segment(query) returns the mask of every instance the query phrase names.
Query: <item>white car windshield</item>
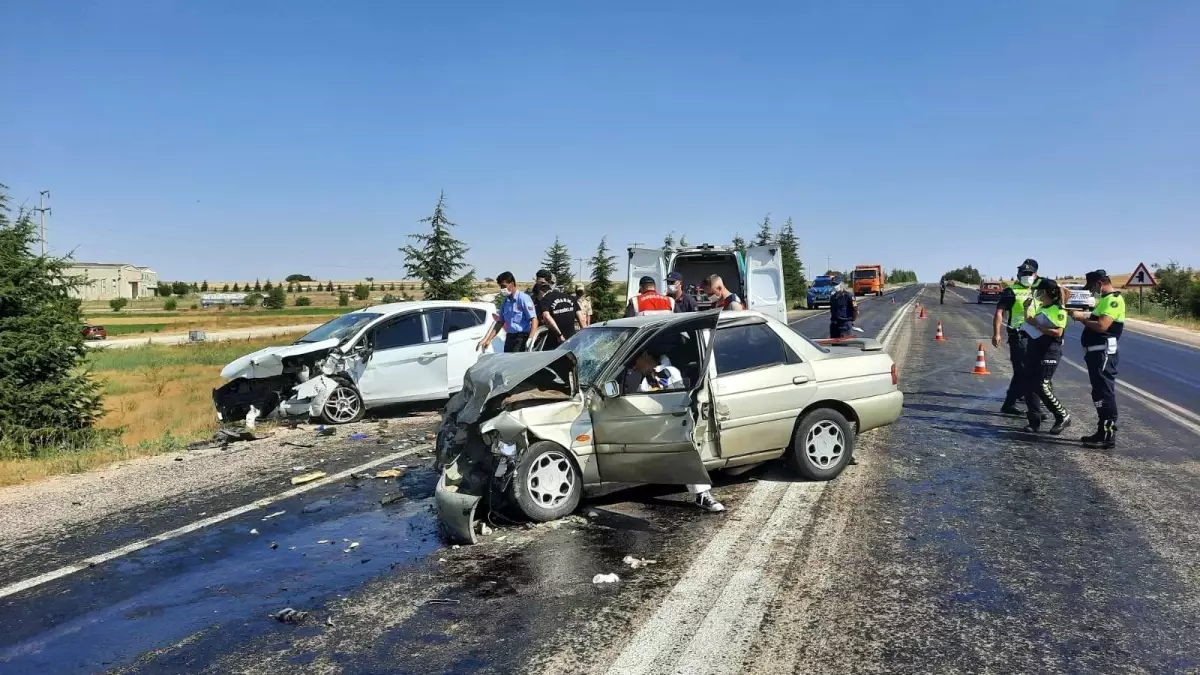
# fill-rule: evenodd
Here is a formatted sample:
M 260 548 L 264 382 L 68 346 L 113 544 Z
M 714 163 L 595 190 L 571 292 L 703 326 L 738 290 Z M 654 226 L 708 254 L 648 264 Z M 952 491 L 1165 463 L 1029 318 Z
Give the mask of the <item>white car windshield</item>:
M 578 375 L 581 386 L 592 385 L 604 367 L 615 354 L 630 338 L 637 329 L 631 328 L 601 327 L 590 327 L 577 333 L 563 344 L 559 345 L 558 350 L 568 350 L 575 354 L 577 361 Z
M 296 341 L 296 344 L 311 343 L 332 339 L 343 340 L 351 336 L 364 326 L 383 315 L 376 313 L 352 312 L 338 317 L 320 326 Z

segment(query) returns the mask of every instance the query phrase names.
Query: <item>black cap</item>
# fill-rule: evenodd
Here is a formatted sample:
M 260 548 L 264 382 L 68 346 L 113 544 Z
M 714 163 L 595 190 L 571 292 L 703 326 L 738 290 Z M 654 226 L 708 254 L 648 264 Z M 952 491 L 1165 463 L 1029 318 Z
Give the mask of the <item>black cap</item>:
M 657 283 L 653 277 L 647 276 L 643 276 L 639 281 L 639 286 L 653 285 L 657 285 Z
M 669 281 L 682 281 L 683 277 L 681 273 L 677 272 L 672 272 L 665 278 Z
M 1101 282 L 1109 278 L 1108 273 L 1103 269 L 1097 269 L 1086 274 L 1085 279 L 1085 284 L 1090 287 L 1096 283 Z
M 1056 280 L 1047 278 L 1042 278 L 1039 285 L 1038 284 L 1037 289 L 1048 292 L 1056 290 L 1060 287 Z
M 1020 265 L 1017 269 L 1017 275 L 1021 276 L 1025 274 L 1035 274 L 1037 271 L 1036 263 L 1031 265 L 1029 259 Z
M 1027 267 L 1037 274 L 1039 268 L 1038 263 L 1036 260 L 1030 258 L 1026 258 L 1021 265 L 1021 267 Z
M 539 269 L 535 274 L 535 279 L 543 279 L 553 281 L 553 276 L 548 270 L 544 269 Z

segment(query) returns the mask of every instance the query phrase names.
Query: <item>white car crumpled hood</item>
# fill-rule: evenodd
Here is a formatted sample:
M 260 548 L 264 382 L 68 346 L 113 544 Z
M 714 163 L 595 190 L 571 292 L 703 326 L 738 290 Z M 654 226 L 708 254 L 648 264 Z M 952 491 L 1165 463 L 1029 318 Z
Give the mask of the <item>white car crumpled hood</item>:
M 225 366 L 220 373 L 221 377 L 227 379 L 245 378 L 252 379 L 276 376 L 283 373 L 283 359 L 309 353 L 331 349 L 339 344 L 340 340 L 333 338 L 324 341 L 265 348 L 239 358 Z

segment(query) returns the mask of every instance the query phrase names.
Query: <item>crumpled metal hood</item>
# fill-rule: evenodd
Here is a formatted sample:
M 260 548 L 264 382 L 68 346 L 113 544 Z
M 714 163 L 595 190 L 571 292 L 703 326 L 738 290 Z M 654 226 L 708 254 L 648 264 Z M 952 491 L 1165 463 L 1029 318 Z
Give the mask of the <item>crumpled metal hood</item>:
M 246 378 L 250 379 L 277 376 L 283 373 L 283 359 L 334 348 L 341 342 L 336 338 L 317 342 L 271 347 L 264 348 L 239 358 L 225 366 L 220 373 L 221 377 L 227 379 Z
M 568 385 L 573 396 L 578 390 L 575 355 L 566 349 L 544 352 L 528 352 L 484 355 L 466 371 L 462 390 L 454 404 L 462 406 L 456 411 L 457 423 L 470 424 L 477 422 L 488 401 L 511 391 L 525 381 L 545 369 L 553 371 L 557 378 Z

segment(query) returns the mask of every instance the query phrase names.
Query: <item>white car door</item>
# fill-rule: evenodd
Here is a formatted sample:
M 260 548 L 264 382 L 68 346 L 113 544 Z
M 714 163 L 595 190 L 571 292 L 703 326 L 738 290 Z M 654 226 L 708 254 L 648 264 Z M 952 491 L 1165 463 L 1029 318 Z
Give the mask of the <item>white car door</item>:
M 787 306 L 783 275 L 781 250 L 779 246 L 757 246 L 746 249 L 746 290 L 748 309 L 755 310 L 787 323 Z
M 658 290 L 663 293 L 663 285 L 666 274 L 666 263 L 661 249 L 628 248 L 628 272 L 627 301 L 638 295 L 639 291 L 639 282 L 642 277 L 648 276 L 654 279 Z
M 368 406 L 445 398 L 447 390 L 446 342 L 442 340 L 430 341 L 427 335 L 423 312 L 413 311 L 383 322 L 372 329 L 368 338 L 372 346 L 372 352 L 357 386 Z
M 470 310 L 453 308 L 445 311 L 444 325 L 442 329 L 446 341 L 447 357 L 446 362 L 448 395 L 458 392 L 462 387 L 465 374 L 468 368 L 478 360 L 480 353 L 477 348 L 478 342 L 485 336 L 489 329 L 489 324 L 479 322 L 477 314 Z

